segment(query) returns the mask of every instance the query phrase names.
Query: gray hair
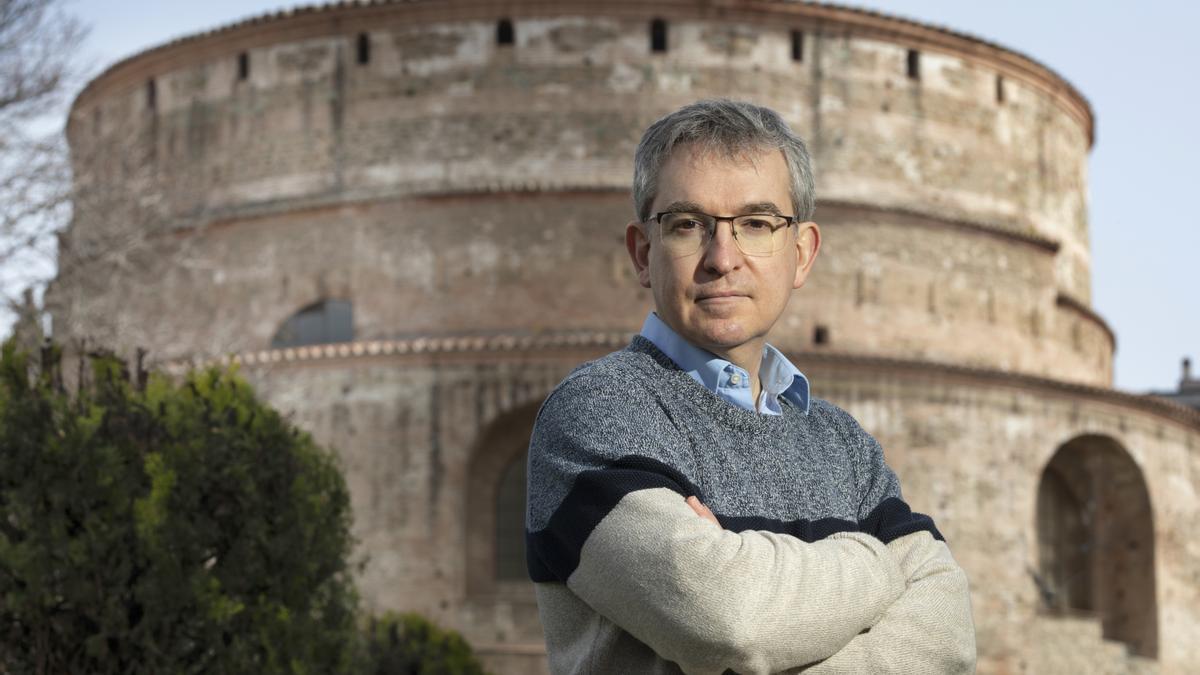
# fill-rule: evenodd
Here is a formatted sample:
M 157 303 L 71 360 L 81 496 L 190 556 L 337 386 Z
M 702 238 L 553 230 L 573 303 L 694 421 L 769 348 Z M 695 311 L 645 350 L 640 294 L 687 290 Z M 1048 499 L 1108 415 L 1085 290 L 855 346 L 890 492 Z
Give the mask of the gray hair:
M 811 220 L 815 207 L 815 190 L 810 156 L 802 139 L 791 130 L 778 113 L 768 108 L 741 101 L 712 99 L 695 102 L 671 113 L 655 122 L 646 130 L 636 150 L 633 187 L 634 208 L 639 221 L 646 222 L 651 216 L 650 209 L 657 192 L 660 169 L 674 149 L 682 145 L 693 144 L 706 151 L 716 151 L 727 157 L 739 157 L 753 151 L 768 148 L 776 148 L 782 151 L 789 171 L 791 199 L 795 217 L 800 221 Z

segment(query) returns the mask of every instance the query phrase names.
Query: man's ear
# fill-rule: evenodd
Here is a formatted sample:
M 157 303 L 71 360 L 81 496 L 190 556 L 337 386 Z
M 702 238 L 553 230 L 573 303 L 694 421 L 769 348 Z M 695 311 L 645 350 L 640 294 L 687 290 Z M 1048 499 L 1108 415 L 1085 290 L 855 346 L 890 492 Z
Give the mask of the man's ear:
M 821 240 L 819 226 L 814 222 L 804 222 L 797 225 L 796 245 L 797 259 L 797 268 L 793 288 L 798 289 L 803 286 L 811 270 L 820 248 Z
M 627 250 L 634 265 L 639 285 L 650 289 L 649 254 L 650 242 L 641 223 L 635 221 L 628 224 L 625 237 Z

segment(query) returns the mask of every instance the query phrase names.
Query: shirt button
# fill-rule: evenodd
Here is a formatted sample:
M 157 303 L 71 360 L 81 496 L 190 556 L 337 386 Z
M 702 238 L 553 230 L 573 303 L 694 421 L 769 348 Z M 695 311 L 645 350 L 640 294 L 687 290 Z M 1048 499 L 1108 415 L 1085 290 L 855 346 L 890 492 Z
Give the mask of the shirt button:
M 730 382 L 734 385 L 739 385 L 742 379 L 740 374 L 735 373 L 730 376 Z

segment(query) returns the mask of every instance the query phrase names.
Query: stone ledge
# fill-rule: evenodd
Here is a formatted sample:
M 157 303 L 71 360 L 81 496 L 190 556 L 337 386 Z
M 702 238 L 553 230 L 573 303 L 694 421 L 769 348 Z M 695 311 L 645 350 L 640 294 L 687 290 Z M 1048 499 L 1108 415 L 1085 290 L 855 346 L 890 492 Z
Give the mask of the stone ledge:
M 250 351 L 205 358 L 201 357 L 160 362 L 153 365 L 171 375 L 179 375 L 191 368 L 235 364 L 253 368 L 258 367 L 319 365 L 366 358 L 462 355 L 475 357 L 474 361 L 490 362 L 514 355 L 527 360 L 549 353 L 557 356 L 575 354 L 585 359 L 594 358 L 627 345 L 633 333 L 621 331 L 567 332 L 566 333 L 422 336 L 401 339 L 375 340 Z M 1166 399 L 1028 374 L 925 360 L 888 357 L 794 346 L 782 343 L 777 346 L 802 367 L 808 364 L 857 370 L 875 370 L 916 377 L 955 377 L 997 385 L 1019 386 L 1103 401 L 1157 415 L 1200 431 L 1200 411 Z
M 459 353 L 536 352 L 544 350 L 592 348 L 618 349 L 628 344 L 633 334 L 620 332 L 573 332 L 538 335 L 502 334 L 486 336 L 424 336 L 401 339 L 373 340 L 279 348 L 242 352 L 207 358 L 201 357 L 168 361 L 157 365 L 173 375 L 191 368 L 235 364 L 249 366 L 312 362 L 326 360 L 364 357 Z
M 241 222 L 284 215 L 293 215 L 346 207 L 360 207 L 405 200 L 440 201 L 459 199 L 483 199 L 506 195 L 628 195 L 629 185 L 600 182 L 581 184 L 563 181 L 529 179 L 518 181 L 490 180 L 477 183 L 394 186 L 387 192 L 348 194 L 329 194 L 273 200 L 212 209 L 206 211 L 181 214 L 173 220 L 169 232 L 175 235 L 191 230 L 200 230 L 210 227 L 235 226 Z M 817 209 L 847 212 L 857 211 L 884 216 L 924 220 L 927 224 L 995 237 L 1028 245 L 1050 254 L 1057 254 L 1061 247 L 1060 242 L 1035 232 L 1031 226 L 1020 227 L 1009 224 L 941 212 L 937 210 L 909 207 L 888 207 L 854 200 L 830 198 L 817 200 Z
M 1116 351 L 1116 338 L 1115 334 L 1105 320 L 1097 313 L 1086 304 L 1067 294 L 1060 292 L 1056 297 L 1056 306 L 1074 311 L 1082 316 L 1087 320 L 1097 325 L 1107 336 L 1113 351 Z

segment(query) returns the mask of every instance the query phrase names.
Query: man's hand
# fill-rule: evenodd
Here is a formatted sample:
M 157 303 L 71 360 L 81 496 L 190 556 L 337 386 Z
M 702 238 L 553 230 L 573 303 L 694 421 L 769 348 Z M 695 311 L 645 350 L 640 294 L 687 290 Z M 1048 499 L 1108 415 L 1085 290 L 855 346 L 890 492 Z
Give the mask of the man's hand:
M 721 528 L 720 523 L 710 509 L 705 505 L 695 496 L 691 496 L 686 499 L 686 503 L 701 517 L 711 522 Z

